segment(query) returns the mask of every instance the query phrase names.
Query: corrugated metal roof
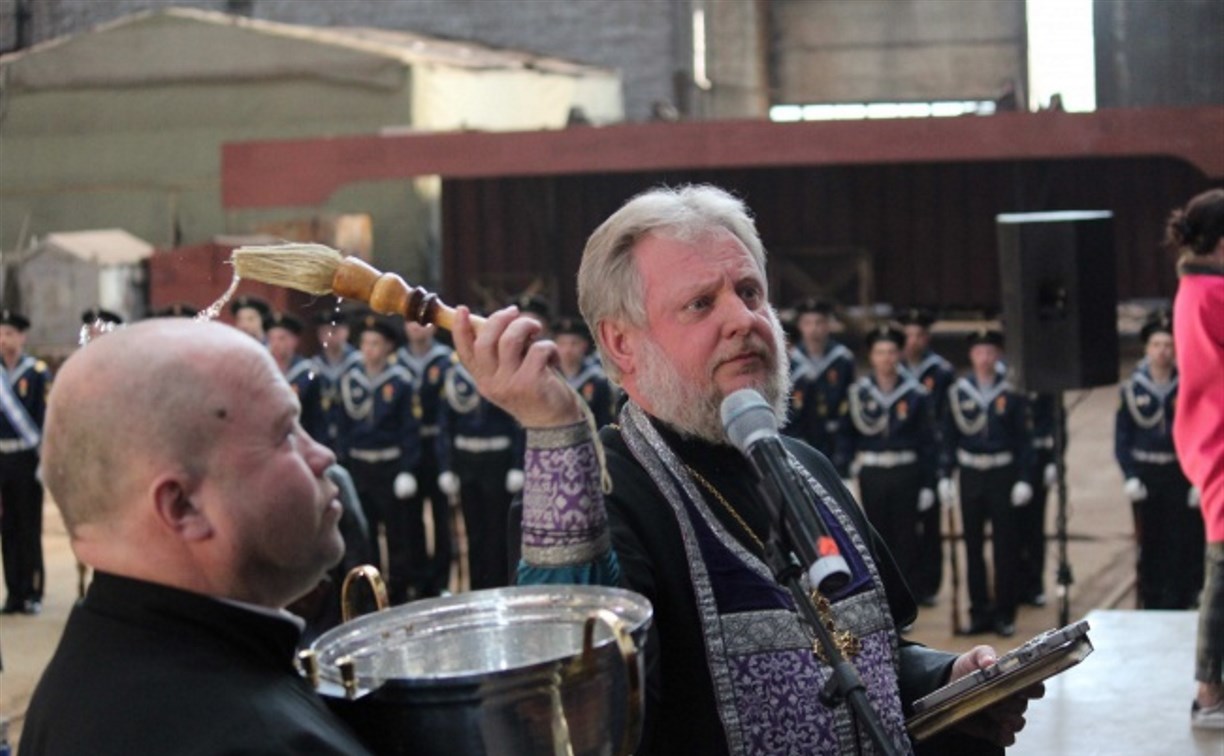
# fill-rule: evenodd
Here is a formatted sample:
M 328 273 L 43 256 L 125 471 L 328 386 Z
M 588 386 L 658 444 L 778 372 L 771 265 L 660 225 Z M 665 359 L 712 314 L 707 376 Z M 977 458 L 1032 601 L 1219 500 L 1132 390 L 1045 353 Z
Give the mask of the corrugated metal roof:
M 530 69 L 568 76 L 614 76 L 615 72 L 610 69 L 519 50 L 497 48 L 470 41 L 423 35 L 412 32 L 363 27 L 318 27 L 263 20 L 199 9 L 174 7 L 136 13 L 96 26 L 85 33 L 60 37 L 0 57 L 0 66 L 7 65 L 50 51 L 84 35 L 105 33 L 127 27 L 170 19 L 246 30 L 271 36 L 318 43 L 410 64 L 425 63 L 472 69 L 508 70 Z
M 521 50 L 492 47 L 470 41 L 423 35 L 412 32 L 365 27 L 335 27 L 317 29 L 326 37 L 336 37 L 341 42 L 371 44 L 387 48 L 389 53 L 407 62 L 430 62 L 467 68 L 512 69 L 531 69 L 570 76 L 610 75 L 615 72 L 607 68 Z

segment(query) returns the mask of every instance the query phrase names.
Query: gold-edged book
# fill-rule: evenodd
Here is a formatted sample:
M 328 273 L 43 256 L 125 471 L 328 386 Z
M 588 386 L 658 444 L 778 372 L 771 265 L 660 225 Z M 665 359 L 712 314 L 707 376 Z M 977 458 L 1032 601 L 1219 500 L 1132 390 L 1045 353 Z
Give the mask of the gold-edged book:
M 977 671 L 921 698 L 914 705 L 915 714 L 906 721 L 912 739 L 921 742 L 962 720 L 975 714 L 1007 697 L 1076 665 L 1092 652 L 1093 647 L 1087 635 L 1089 625 L 1085 619 L 1064 627 L 1045 632 L 999 658 L 994 665 Z

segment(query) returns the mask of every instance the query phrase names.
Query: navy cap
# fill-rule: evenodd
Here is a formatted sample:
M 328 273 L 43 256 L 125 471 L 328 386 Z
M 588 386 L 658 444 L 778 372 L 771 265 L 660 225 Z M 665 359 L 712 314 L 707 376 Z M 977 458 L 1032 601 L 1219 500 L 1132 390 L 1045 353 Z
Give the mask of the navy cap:
M 271 314 L 271 308 L 267 302 L 257 297 L 249 295 L 240 295 L 232 300 L 229 307 L 231 314 L 237 314 L 238 310 L 250 308 L 258 311 L 263 318 L 268 318 Z
M 546 301 L 540 296 L 533 294 L 523 294 L 513 300 L 510 304 L 517 306 L 520 312 L 532 314 L 540 317 L 547 323 L 551 316 L 550 308 Z
M 13 327 L 22 332 L 26 331 L 30 326 L 30 321 L 25 316 L 8 309 L 2 309 L 0 312 L 0 325 L 5 325 Z
M 397 329 L 388 318 L 371 312 L 361 316 L 356 322 L 355 327 L 358 335 L 368 330 L 375 330 L 393 343 L 398 343 L 400 333 L 402 329 Z
M 1159 333 L 1166 333 L 1172 335 L 1172 315 L 1170 311 L 1166 310 L 1161 310 L 1151 313 L 1145 322 L 1140 331 L 1141 340 L 1145 345 L 1154 334 Z
M 269 317 L 265 323 L 265 330 L 270 330 L 276 328 L 282 328 L 296 335 L 300 335 L 303 328 L 301 321 L 292 315 L 284 312 L 276 312 Z
M 934 314 L 928 309 L 920 307 L 910 307 L 905 310 L 899 315 L 897 319 L 902 326 L 915 325 L 925 328 L 929 328 L 935 321 Z
M 1003 348 L 1004 340 L 1002 332 L 998 329 L 987 327 L 982 327 L 968 334 L 968 344 L 971 347 L 981 344 L 988 344 L 999 348 Z
M 882 322 L 866 334 L 865 342 L 869 349 L 877 342 L 883 340 L 890 341 L 895 344 L 898 348 L 903 348 L 905 341 L 905 336 L 900 330 Z
M 830 301 L 815 297 L 809 297 L 801 300 L 794 305 L 794 309 L 797 315 L 812 313 L 828 316 L 832 315 L 834 311 L 834 306 Z
M 554 336 L 559 335 L 573 335 L 580 336 L 591 341 L 591 336 L 584 320 L 580 318 L 567 316 L 558 319 L 553 323 L 551 329 Z
M 118 324 L 123 323 L 123 318 L 114 312 L 98 307 L 85 310 L 82 314 L 81 319 L 83 324 L 87 325 L 91 325 L 100 320 L 105 323 Z
M 335 327 L 342 326 L 347 327 L 350 325 L 351 317 L 348 311 L 332 308 L 316 312 L 312 319 L 315 325 L 320 327 L 325 326 L 330 326 Z

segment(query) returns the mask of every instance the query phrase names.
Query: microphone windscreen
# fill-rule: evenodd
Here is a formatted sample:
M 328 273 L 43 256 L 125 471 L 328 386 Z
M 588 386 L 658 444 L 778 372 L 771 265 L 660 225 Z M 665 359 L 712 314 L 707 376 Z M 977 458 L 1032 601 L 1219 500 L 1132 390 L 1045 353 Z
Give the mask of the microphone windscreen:
M 776 417 L 772 408 L 758 391 L 750 388 L 745 388 L 736 391 L 725 397 L 720 406 L 720 414 L 724 430 L 730 443 L 746 455 L 750 447 L 761 438 L 778 436 L 778 430 Z
M 344 467 L 337 463 L 332 465 L 325 470 L 324 475 L 338 487 L 338 498 L 342 505 L 346 516 L 351 517 L 362 532 L 368 536 L 369 528 L 368 522 L 363 512 L 359 496 L 350 473 Z

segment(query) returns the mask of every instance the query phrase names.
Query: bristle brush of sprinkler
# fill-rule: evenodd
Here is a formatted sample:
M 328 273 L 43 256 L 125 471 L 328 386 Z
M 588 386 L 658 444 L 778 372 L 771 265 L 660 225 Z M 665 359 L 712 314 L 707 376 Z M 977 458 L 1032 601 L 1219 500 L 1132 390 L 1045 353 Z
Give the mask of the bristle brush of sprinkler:
M 333 293 L 333 282 L 336 272 L 344 261 L 344 256 L 338 251 L 322 244 L 288 243 L 275 245 L 250 245 L 237 248 L 233 251 L 231 258 L 238 276 L 244 279 L 266 283 L 318 295 L 328 295 Z

